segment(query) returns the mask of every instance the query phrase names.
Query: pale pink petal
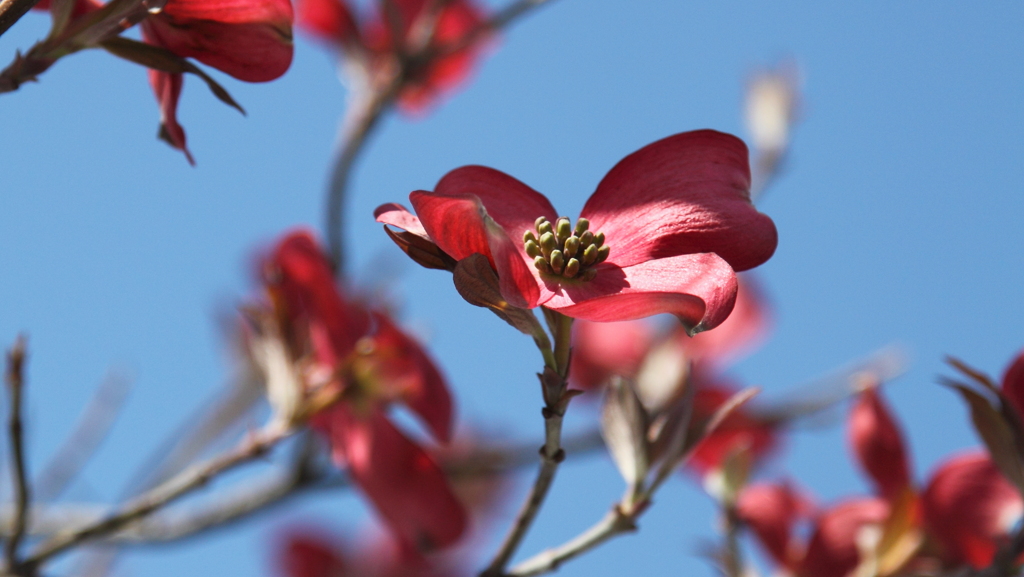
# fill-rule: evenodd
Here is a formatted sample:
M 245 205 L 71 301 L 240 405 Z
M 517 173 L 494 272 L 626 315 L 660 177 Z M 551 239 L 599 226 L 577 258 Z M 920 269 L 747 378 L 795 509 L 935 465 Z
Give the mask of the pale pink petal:
M 884 500 L 867 498 L 845 502 L 826 511 L 817 519 L 799 574 L 808 577 L 846 577 L 860 563 L 860 555 L 856 540 L 858 532 L 867 525 L 884 523 L 889 514 L 889 507 Z
M 605 383 L 611 376 L 634 377 L 655 336 L 650 325 L 642 321 L 630 321 L 615 323 L 600 323 L 580 321 L 574 324 L 573 351 L 570 374 L 571 380 L 575 387 L 585 390 L 593 389 Z
M 608 262 L 624 267 L 654 259 L 685 254 L 715 252 L 738 271 L 752 268 L 766 261 L 774 252 L 777 242 L 777 233 L 773 222 L 754 208 L 749 199 L 750 176 L 747 147 L 734 136 L 709 130 L 702 130 L 674 135 L 646 146 L 622 160 L 606 175 L 580 213 L 591 221 L 591 230 L 604 232 L 611 250 Z
M 340 466 L 345 466 L 352 478 L 365 494 L 394 533 L 408 549 L 423 552 L 452 545 L 463 533 L 467 524 L 466 512 L 449 487 L 444 473 L 427 452 L 407 438 L 378 410 L 364 416 L 356 416 L 345 403 L 338 403 L 315 418 L 314 426 L 327 434 L 335 462 Z
M 987 567 L 991 562 L 998 547 L 1004 543 L 1009 532 L 1020 519 L 1024 505 L 1018 492 L 1001 474 L 998 468 L 986 454 L 978 452 L 958 456 L 945 461 L 933 474 L 922 496 L 922 509 L 925 523 L 929 532 L 941 545 L 948 560 L 956 564 L 969 564 L 977 568 Z
M 421 237 L 430 241 L 430 238 L 423 226 L 418 217 L 409 212 L 404 206 L 396 203 L 388 203 L 378 206 L 373 213 L 378 222 L 396 227 Z
M 899 498 L 904 491 L 910 487 L 911 476 L 902 431 L 890 412 L 876 387 L 870 387 L 858 395 L 854 401 L 849 417 L 848 426 L 848 436 L 853 452 L 861 466 L 875 483 L 878 495 L 892 502 Z
M 1021 351 L 1004 373 L 1002 380 L 1002 392 L 1006 396 L 1017 411 L 1017 414 L 1024 420 L 1024 351 Z
M 447 384 L 437 367 L 419 344 L 403 332 L 385 315 L 373 314 L 378 327 L 373 336 L 373 350 L 366 354 L 373 365 L 373 375 L 382 389 L 389 394 L 390 400 L 400 400 L 422 418 L 436 438 L 444 443 L 450 440 L 453 423 L 453 403 Z
M 150 69 L 148 73 L 149 81 L 158 101 L 161 113 L 161 122 L 159 136 L 174 148 L 182 151 L 191 165 L 195 165 L 195 161 L 187 147 L 185 132 L 176 119 L 176 111 L 183 85 L 183 75 L 168 73 Z
M 547 281 L 547 288 L 554 294 L 544 305 L 568 316 L 580 319 L 605 322 L 637 319 L 662 313 L 671 313 L 677 316 L 687 330 L 692 333 L 714 328 L 722 323 L 732 310 L 736 293 L 736 276 L 732 269 L 722 258 L 712 253 L 675 256 L 644 262 L 625 268 L 607 264 L 598 265 L 596 277 L 590 281 Z

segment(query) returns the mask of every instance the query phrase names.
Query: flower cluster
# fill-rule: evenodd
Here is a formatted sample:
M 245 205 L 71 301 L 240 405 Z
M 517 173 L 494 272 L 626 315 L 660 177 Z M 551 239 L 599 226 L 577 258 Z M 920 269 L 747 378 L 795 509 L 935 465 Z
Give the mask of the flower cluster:
M 335 462 L 345 468 L 394 532 L 403 551 L 410 555 L 454 544 L 466 527 L 466 513 L 433 457 L 403 433 L 387 417 L 388 406 L 400 402 L 421 418 L 434 437 L 442 442 L 450 441 L 453 423 L 453 404 L 445 381 L 431 359 L 418 344 L 396 326 L 386 313 L 372 310 L 346 297 L 335 283 L 326 258 L 309 232 L 297 231 L 284 236 L 266 259 L 261 271 L 271 306 L 248 309 L 254 329 L 249 339 L 252 357 L 265 376 L 269 397 L 280 426 L 287 427 L 308 422 L 328 439 Z
M 966 566 L 981 568 L 991 565 L 1021 519 L 1024 508 L 1020 490 L 1004 477 L 999 464 L 980 450 L 956 455 L 939 464 L 922 487 L 914 482 L 908 454 L 900 427 L 876 387 L 870 385 L 856 398 L 848 420 L 850 442 L 854 456 L 875 487 L 874 495 L 852 498 L 818 509 L 807 495 L 789 482 L 756 484 L 745 488 L 738 502 L 738 516 L 749 527 L 771 560 L 781 569 L 801 577 L 842 577 L 856 573 L 882 576 L 928 574 Z M 1020 356 L 1005 374 L 1000 392 L 1013 404 L 1017 418 L 1024 384 L 1024 355 Z M 806 522 L 810 524 L 810 536 L 805 542 L 797 537 L 796 525 Z

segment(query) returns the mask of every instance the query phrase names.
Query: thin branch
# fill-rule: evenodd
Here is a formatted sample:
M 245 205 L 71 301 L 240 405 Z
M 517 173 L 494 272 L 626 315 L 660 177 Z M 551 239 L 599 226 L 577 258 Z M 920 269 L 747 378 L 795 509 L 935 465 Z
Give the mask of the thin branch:
M 366 97 L 357 97 L 347 112 L 343 128 L 343 138 L 334 162 L 325 203 L 325 230 L 332 267 L 339 278 L 345 269 L 344 240 L 344 228 L 346 195 L 353 165 L 364 146 L 368 137 L 379 123 L 384 114 L 394 102 L 403 83 L 402 75 L 396 75 L 383 86 L 372 90 Z
M 1 36 L 41 0 L 0 0 L 0 36 Z
M 636 531 L 635 515 L 623 513 L 617 505 L 600 521 L 573 539 L 560 546 L 543 552 L 515 566 L 504 575 L 508 577 L 524 577 L 546 573 L 558 569 L 561 564 L 594 548 L 615 536 L 628 532 Z
M 280 429 L 269 431 L 261 431 L 245 441 L 234 450 L 188 468 L 162 484 L 132 500 L 119 510 L 96 522 L 59 533 L 43 544 L 25 561 L 26 565 L 34 568 L 47 559 L 82 543 L 109 535 L 163 507 L 192 491 L 206 484 L 218 475 L 264 455 L 278 442 L 291 435 L 293 431 Z
M 6 379 L 10 400 L 9 433 L 12 452 L 15 500 L 15 512 L 11 535 L 5 545 L 5 557 L 8 570 L 20 573 L 21 564 L 18 559 L 18 549 L 28 524 L 28 511 L 30 500 L 30 488 L 27 478 L 24 450 L 23 425 L 21 416 L 24 384 L 25 340 L 23 336 L 19 336 L 7 354 L 7 368 Z
M 530 492 L 521 507 L 508 533 L 488 567 L 481 573 L 481 577 L 496 577 L 502 575 L 538 514 L 553 481 L 559 464 L 564 460 L 566 454 L 561 445 L 561 434 L 564 414 L 572 395 L 567 393 L 571 339 L 572 319 L 553 311 L 544 310 L 545 314 L 550 322 L 555 343 L 553 352 L 554 366 L 547 366 L 541 378 L 541 382 L 545 403 L 542 413 L 545 421 L 545 444 L 540 448 L 541 464 Z
M 62 447 L 57 452 L 40 474 L 35 484 L 35 495 L 38 500 L 47 501 L 57 498 L 77 476 L 106 437 L 121 410 L 130 390 L 130 382 L 115 376 L 110 376 L 102 382 L 82 412 L 78 421 Z

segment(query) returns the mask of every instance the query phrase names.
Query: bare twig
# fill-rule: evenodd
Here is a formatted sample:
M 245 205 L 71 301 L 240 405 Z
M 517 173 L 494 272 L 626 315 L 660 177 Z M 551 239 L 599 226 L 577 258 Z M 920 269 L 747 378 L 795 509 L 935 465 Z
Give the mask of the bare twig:
M 558 547 L 543 552 L 515 566 L 504 575 L 512 577 L 523 577 L 542 574 L 558 569 L 561 564 L 590 550 L 610 539 L 620 534 L 637 530 L 634 519 L 637 513 L 629 514 L 623 512 L 617 505 L 600 521 L 573 539 Z
M 0 37 L 22 17 L 37 4 L 41 0 L 0 0 Z
M 24 336 L 19 336 L 7 354 L 7 365 L 6 380 L 10 398 L 9 433 L 12 452 L 15 500 L 15 512 L 11 534 L 5 545 L 5 558 L 8 569 L 15 573 L 20 573 L 21 564 L 18 559 L 18 549 L 28 524 L 28 511 L 30 500 L 30 488 L 27 478 L 24 450 L 23 427 L 21 416 L 24 382 L 24 365 L 26 356 Z
M 552 483 L 559 464 L 564 460 L 566 454 L 561 445 L 561 433 L 564 413 L 572 396 L 567 390 L 567 384 L 571 346 L 571 333 L 572 319 L 552 311 L 544 310 L 551 326 L 555 344 L 553 354 L 554 366 L 547 366 L 541 378 L 541 382 L 545 403 L 542 413 L 545 421 L 545 442 L 540 451 L 541 464 L 533 485 L 514 521 L 509 532 L 488 567 L 481 573 L 482 577 L 496 577 L 504 574 L 505 569 L 515 553 L 539 512 Z
M 25 565 L 33 568 L 49 558 L 82 543 L 109 535 L 163 507 L 195 489 L 204 485 L 220 474 L 264 455 L 280 441 L 292 434 L 290 430 L 279 429 L 256 433 L 234 450 L 188 468 L 167 481 L 127 503 L 119 510 L 98 521 L 59 533 L 44 543 L 26 559 Z
M 325 207 L 325 231 L 331 263 L 336 275 L 340 277 L 345 268 L 344 245 L 344 231 L 345 201 L 352 168 L 368 137 L 379 123 L 383 115 L 395 101 L 403 83 L 401 75 L 396 75 L 381 87 L 370 91 L 368 95 L 356 97 L 347 112 L 343 127 L 342 141 L 335 159 L 327 192 Z
M 34 494 L 37 500 L 46 501 L 57 498 L 77 476 L 108 434 L 126 399 L 131 385 L 127 380 L 114 376 L 110 376 L 102 382 L 81 414 L 78 421 L 62 447 L 57 452 L 40 474 L 35 484 Z

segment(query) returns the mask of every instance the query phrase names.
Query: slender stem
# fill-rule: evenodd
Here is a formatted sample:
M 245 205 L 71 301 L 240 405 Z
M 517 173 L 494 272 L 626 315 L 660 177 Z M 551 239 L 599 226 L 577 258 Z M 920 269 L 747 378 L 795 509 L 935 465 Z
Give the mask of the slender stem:
M 343 127 L 343 137 L 334 162 L 326 198 L 325 230 L 332 267 L 336 276 L 341 276 L 345 269 L 344 240 L 345 200 L 352 168 L 368 137 L 378 124 L 383 115 L 394 102 L 402 85 L 402 75 L 396 75 L 380 87 L 372 90 L 365 96 L 357 96 L 347 111 Z
M 538 514 L 554 479 L 558 466 L 565 458 L 566 453 L 561 446 L 561 436 L 564 413 L 571 396 L 566 394 L 570 354 L 572 319 L 553 311 L 544 310 L 551 323 L 555 348 L 550 356 L 554 361 L 554 367 L 549 363 L 545 374 L 541 377 L 546 406 L 542 410 L 545 422 L 545 442 L 540 451 L 541 464 L 533 485 L 518 513 L 508 533 L 491 562 L 481 575 L 485 577 L 496 577 L 502 575 Z M 547 382 L 552 378 L 557 382 Z
M 742 577 L 744 573 L 743 568 L 744 564 L 739 542 L 741 523 L 735 505 L 730 503 L 725 505 L 722 512 L 724 527 L 724 545 L 722 553 L 722 563 L 727 577 Z
M 37 4 L 41 0 L 0 0 L 0 37 L 22 17 Z
M 281 429 L 257 433 L 234 450 L 191 467 L 127 503 L 119 510 L 95 522 L 57 534 L 42 544 L 23 564 L 34 568 L 47 559 L 79 544 L 108 535 L 135 521 L 141 519 L 205 484 L 221 473 L 265 455 L 275 444 L 291 435 L 293 431 Z
M 616 506 L 600 521 L 576 537 L 562 545 L 543 552 L 515 566 L 504 575 L 508 577 L 524 577 L 546 573 L 558 569 L 561 564 L 594 548 L 615 536 L 636 530 L 634 515 L 623 513 L 619 506 Z
M 7 369 L 6 378 L 10 399 L 9 431 L 12 453 L 15 500 L 15 513 L 12 532 L 5 546 L 5 556 L 8 569 L 20 573 L 21 564 L 18 560 L 18 549 L 21 541 L 25 534 L 28 521 L 28 510 L 30 499 L 30 488 L 27 478 L 24 450 L 23 427 L 21 416 L 24 383 L 25 341 L 24 337 L 19 336 L 7 354 Z

